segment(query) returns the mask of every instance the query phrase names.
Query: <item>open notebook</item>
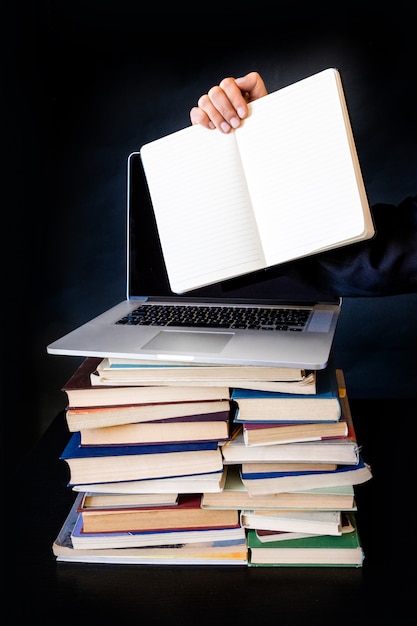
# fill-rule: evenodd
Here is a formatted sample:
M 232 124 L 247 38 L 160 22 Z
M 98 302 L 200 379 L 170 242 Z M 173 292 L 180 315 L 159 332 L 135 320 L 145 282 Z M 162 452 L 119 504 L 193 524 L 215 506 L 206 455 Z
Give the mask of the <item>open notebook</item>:
M 198 125 L 190 126 L 143 145 L 140 151 L 152 201 L 171 288 L 177 293 L 181 293 L 331 249 L 368 239 L 374 235 L 374 227 L 357 154 L 340 75 L 336 69 L 329 68 L 269 94 L 249 104 L 249 115 L 236 130 L 227 134 L 209 131 Z
M 213 363 L 271 365 L 312 369 L 322 369 L 327 365 L 341 306 L 340 300 L 307 288 L 281 275 L 279 269 L 273 268 L 200 288 L 179 296 L 170 289 L 153 210 L 139 152 L 135 152 L 127 158 L 128 199 L 126 216 L 127 236 L 126 298 L 122 302 L 47 346 L 49 354 L 191 361 Z M 176 318 L 166 326 L 158 326 L 161 305 L 174 305 Z M 253 308 L 260 310 L 257 321 L 238 321 L 241 314 Z M 203 315 L 208 310 L 214 315 L 215 321 L 203 321 Z M 194 307 L 194 319 L 189 315 L 190 307 Z M 145 309 L 135 314 L 137 307 Z M 180 312 L 185 314 L 181 320 L 178 316 Z M 228 327 L 227 317 L 232 321 Z

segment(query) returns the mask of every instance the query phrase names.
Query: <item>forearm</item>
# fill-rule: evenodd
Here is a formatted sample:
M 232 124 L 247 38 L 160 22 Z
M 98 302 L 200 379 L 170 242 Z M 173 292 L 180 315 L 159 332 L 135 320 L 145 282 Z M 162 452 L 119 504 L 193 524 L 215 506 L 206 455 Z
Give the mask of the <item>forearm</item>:
M 417 196 L 407 198 L 398 205 L 378 204 L 372 207 L 376 230 L 375 238 L 359 244 L 355 244 L 317 255 L 308 259 L 304 259 L 288 266 L 288 273 L 296 279 L 310 284 L 330 293 L 342 296 L 381 296 L 417 292 Z

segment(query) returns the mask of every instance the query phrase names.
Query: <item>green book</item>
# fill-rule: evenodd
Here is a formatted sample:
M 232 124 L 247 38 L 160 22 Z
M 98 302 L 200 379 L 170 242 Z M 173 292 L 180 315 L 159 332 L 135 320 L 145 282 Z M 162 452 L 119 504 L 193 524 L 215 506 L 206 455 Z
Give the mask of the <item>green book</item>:
M 350 513 L 349 518 L 353 527 L 349 532 L 344 532 L 339 536 L 319 535 L 300 538 L 267 542 L 263 542 L 258 538 L 255 530 L 248 530 L 247 535 L 249 554 L 248 565 L 252 567 L 266 566 L 273 567 L 361 567 L 364 559 L 364 554 L 357 528 L 354 515 Z

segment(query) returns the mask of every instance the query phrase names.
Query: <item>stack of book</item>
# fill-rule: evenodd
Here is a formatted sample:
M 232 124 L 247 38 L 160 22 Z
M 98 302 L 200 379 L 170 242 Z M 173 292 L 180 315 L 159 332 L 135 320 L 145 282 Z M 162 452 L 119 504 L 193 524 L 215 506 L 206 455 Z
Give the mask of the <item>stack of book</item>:
M 68 399 L 66 419 L 71 436 L 61 456 L 70 471 L 68 484 L 75 494 L 74 503 L 52 547 L 57 560 L 86 562 L 265 565 L 331 565 L 362 566 L 363 553 L 356 527 L 354 486 L 371 479 L 371 472 L 359 453 L 342 372 L 331 367 L 315 372 L 276 367 L 199 365 L 182 363 L 158 363 L 87 357 L 63 387 Z
M 71 437 L 61 456 L 68 466 L 70 487 L 78 494 L 67 520 L 53 548 L 59 560 L 82 560 L 135 562 L 247 563 L 246 536 L 237 510 L 215 512 L 201 508 L 201 494 L 222 490 L 225 479 L 221 445 L 230 438 L 231 386 L 288 390 L 295 384 L 303 394 L 314 390 L 315 377 L 288 368 L 222 367 L 176 363 L 127 362 L 87 357 L 62 389 L 69 399 L 65 417 Z
M 236 389 L 232 391 L 231 397 L 237 405 L 233 418 L 233 436 L 221 447 L 225 465 L 229 469 L 225 487 L 221 494 L 207 494 L 203 499 L 203 506 L 222 506 L 234 502 L 241 509 L 241 522 L 247 533 L 250 566 L 332 566 L 361 566 L 364 556 L 356 524 L 355 486 L 368 481 L 372 476 L 370 469 L 361 456 L 353 424 L 343 373 L 330 366 L 316 373 L 317 388 L 315 395 L 277 394 Z

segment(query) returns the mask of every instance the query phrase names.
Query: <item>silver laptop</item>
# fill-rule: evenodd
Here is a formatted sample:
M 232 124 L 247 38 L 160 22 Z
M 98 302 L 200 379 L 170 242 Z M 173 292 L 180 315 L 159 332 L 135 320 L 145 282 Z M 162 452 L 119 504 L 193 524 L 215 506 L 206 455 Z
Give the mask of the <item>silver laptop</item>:
M 341 299 L 318 293 L 281 275 L 279 267 L 241 277 L 189 292 L 184 296 L 173 293 L 170 289 L 159 241 L 151 202 L 139 152 L 130 154 L 127 161 L 127 248 L 126 299 L 122 302 L 47 346 L 47 353 L 59 355 L 113 357 L 159 360 L 174 360 L 226 364 L 272 365 L 308 369 L 323 369 L 327 365 L 341 307 Z

